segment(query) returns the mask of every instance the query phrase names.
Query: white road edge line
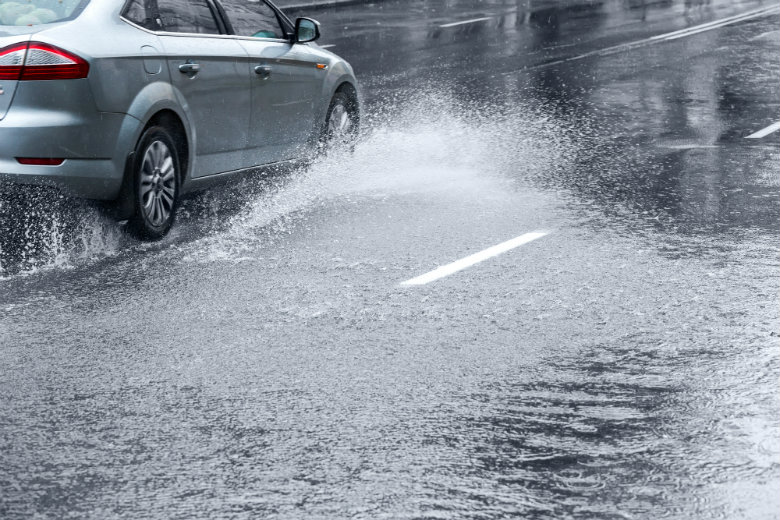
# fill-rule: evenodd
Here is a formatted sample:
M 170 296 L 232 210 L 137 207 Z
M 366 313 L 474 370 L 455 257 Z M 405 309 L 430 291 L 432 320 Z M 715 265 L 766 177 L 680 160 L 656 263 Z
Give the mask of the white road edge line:
M 650 44 L 663 42 L 694 35 L 703 32 L 723 27 L 731 24 L 750 19 L 765 16 L 780 11 L 780 6 L 771 6 L 764 8 L 758 9 L 744 13 L 675 31 L 654 36 L 644 39 L 613 46 L 588 52 L 583 54 L 568 58 L 561 59 L 531 67 L 530 70 L 545 68 L 561 64 L 594 56 L 599 56 L 601 57 L 635 49 Z
M 760 139 L 779 130 L 780 130 L 780 121 L 773 124 L 746 137 L 748 139 Z
M 701 33 L 720 28 L 739 22 L 762 16 L 771 13 L 771 9 L 770 11 L 756 13 L 745 16 L 733 18 L 711 26 L 697 28 L 697 29 L 689 31 L 683 34 L 678 34 L 664 38 L 665 41 L 669 41 Z
M 457 22 L 439 25 L 440 28 L 447 28 L 467 24 L 474 23 L 491 20 L 493 17 L 484 17 Z
M 658 39 L 671 40 L 703 32 L 707 30 L 719 28 L 726 25 L 754 17 L 763 15 L 777 9 L 777 6 L 770 6 L 753 10 L 705 23 L 689 27 L 675 31 L 651 37 L 652 40 Z
M 494 257 L 525 244 L 543 237 L 550 233 L 546 231 L 535 231 L 522 235 L 461 259 L 409 280 L 402 282 L 400 286 L 414 286 L 426 284 L 455 273 L 483 261 Z

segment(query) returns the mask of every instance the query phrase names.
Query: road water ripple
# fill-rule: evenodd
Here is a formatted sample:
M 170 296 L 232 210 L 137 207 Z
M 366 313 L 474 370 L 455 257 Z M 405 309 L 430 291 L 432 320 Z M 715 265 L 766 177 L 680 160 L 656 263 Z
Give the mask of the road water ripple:
M 529 295 L 515 308 L 488 307 L 469 310 L 452 304 L 459 290 L 453 285 L 431 292 L 423 315 L 412 304 L 418 297 L 407 292 L 338 294 L 334 307 L 315 315 L 278 305 L 285 290 L 250 279 L 224 280 L 218 261 L 201 267 L 192 286 L 219 286 L 232 302 L 251 302 L 259 292 L 274 300 L 209 309 L 220 316 L 221 330 L 197 322 L 198 309 L 182 309 L 189 327 L 171 327 L 169 320 L 147 324 L 141 338 L 131 339 L 118 328 L 117 309 L 134 316 L 142 305 L 153 315 L 165 311 L 154 293 L 101 310 L 88 308 L 93 294 L 46 302 L 39 312 L 54 316 L 47 326 L 59 336 L 80 337 L 82 342 L 56 342 L 35 324 L 26 344 L 4 344 L 2 407 L 2 510 L 5 516 L 102 517 L 274 517 L 497 518 L 510 514 L 544 518 L 641 517 L 706 518 L 739 516 L 747 510 L 751 518 L 773 518 L 778 506 L 768 491 L 779 470 L 776 376 L 779 362 L 775 323 L 760 323 L 761 311 L 747 306 L 763 283 L 777 289 L 777 277 L 754 278 L 736 266 L 712 267 L 715 275 L 679 292 L 680 283 L 701 273 L 688 259 L 667 260 L 617 238 L 609 244 L 614 268 L 639 253 L 639 263 L 613 280 L 630 299 L 594 281 L 600 254 L 586 255 L 584 265 L 549 268 L 536 286 L 558 278 L 549 301 Z M 675 275 L 649 284 L 639 276 L 659 267 L 674 268 Z M 724 277 L 742 288 L 728 302 L 719 298 Z M 523 285 L 490 288 L 484 296 L 488 302 Z M 395 319 L 407 324 L 408 336 L 397 339 Z M 613 309 L 608 315 L 592 302 L 609 299 Z M 588 238 L 573 232 L 566 238 L 580 246 Z M 72 315 L 92 315 L 89 323 L 72 322 Z M 712 302 L 703 306 L 688 305 L 697 299 Z M 511 329 L 520 320 L 524 334 Z
M 727 225 L 746 240 L 727 247 L 712 239 L 715 226 L 678 211 L 661 227 L 647 210 L 663 200 L 640 186 L 633 193 L 609 188 L 618 176 L 635 173 L 641 152 L 598 160 L 593 147 L 605 146 L 602 122 L 571 118 L 554 110 L 469 105 L 443 94 L 419 96 L 375 111 L 354 153 L 321 158 L 303 169 L 250 180 L 186 201 L 178 231 L 160 244 L 142 245 L 108 231 L 105 243 L 56 240 L 22 258 L 21 272 L 39 265 L 50 272 L 2 280 L 0 328 L 0 516 L 75 518 L 394 518 L 775 518 L 780 503 L 773 487 L 780 471 L 777 375 L 780 371 L 780 334 L 772 310 L 780 285 L 773 239 L 762 226 Z M 351 264 L 348 257 L 322 258 L 332 237 L 313 220 L 334 211 L 348 227 L 360 228 L 364 206 L 391 213 L 393 200 L 417 200 L 479 212 L 486 201 L 508 213 L 522 205 L 539 209 L 556 226 L 556 238 L 523 252 L 534 275 L 507 277 L 493 272 L 447 280 L 417 292 L 395 288 L 405 265 L 377 254 Z M 89 207 L 75 210 L 92 229 L 102 229 L 103 221 Z M 294 236 L 312 237 L 311 247 L 295 247 Z M 59 225 L 44 222 L 44 243 Z

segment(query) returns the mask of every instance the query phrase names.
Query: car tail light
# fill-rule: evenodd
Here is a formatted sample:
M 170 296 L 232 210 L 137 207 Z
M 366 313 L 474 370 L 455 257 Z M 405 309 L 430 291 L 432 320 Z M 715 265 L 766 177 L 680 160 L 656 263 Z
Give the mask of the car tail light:
M 28 48 L 20 80 L 40 80 L 73 79 L 85 78 L 89 70 L 89 65 L 85 60 L 73 54 L 53 46 L 35 42 L 31 42 Z
M 89 64 L 82 58 L 55 46 L 37 42 L 29 42 L 29 43 L 13 45 L 0 50 L 0 79 L 15 80 L 43 80 L 76 79 L 87 77 L 89 70 Z
M 25 43 L 0 49 L 0 80 L 18 80 L 22 70 L 28 44 Z

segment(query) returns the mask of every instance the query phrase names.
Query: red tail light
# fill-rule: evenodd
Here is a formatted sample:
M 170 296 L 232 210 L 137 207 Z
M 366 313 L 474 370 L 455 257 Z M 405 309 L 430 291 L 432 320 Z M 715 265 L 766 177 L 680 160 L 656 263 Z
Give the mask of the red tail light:
M 21 74 L 28 45 L 28 43 L 9 46 L 0 50 L 0 80 L 18 80 Z
M 84 59 L 61 49 L 43 43 L 31 42 L 28 47 L 24 65 L 21 74 L 20 80 L 40 80 L 73 79 L 85 78 L 89 70 L 89 65 Z
M 89 64 L 82 58 L 64 50 L 51 45 L 37 42 L 22 43 L 0 49 L 0 79 L 13 80 L 43 80 L 76 79 L 87 77 L 89 70 Z

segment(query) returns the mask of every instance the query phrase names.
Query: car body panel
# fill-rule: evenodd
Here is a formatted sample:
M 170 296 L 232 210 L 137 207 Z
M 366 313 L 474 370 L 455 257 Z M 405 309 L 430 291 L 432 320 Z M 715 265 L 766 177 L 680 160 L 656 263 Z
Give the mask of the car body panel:
M 295 44 L 286 40 L 219 35 L 189 35 L 144 29 L 121 17 L 123 0 L 92 0 L 75 20 L 28 27 L 0 26 L 0 48 L 30 39 L 62 48 L 85 59 L 90 67 L 87 79 L 40 81 L 0 81 L 4 91 L 0 98 L 0 179 L 18 183 L 57 185 L 73 195 L 110 201 L 119 195 L 127 163 L 146 125 L 164 110 L 179 118 L 188 147 L 187 169 L 182 180 L 182 192 L 205 185 L 208 177 L 223 178 L 234 172 L 309 155 L 324 126 L 327 109 L 334 92 L 345 82 L 357 87 L 351 67 L 334 54 L 313 44 Z M 65 160 L 58 166 L 19 165 L 15 157 L 57 157 Z M 194 79 L 178 71 L 178 65 L 196 59 L 203 66 Z M 271 64 L 273 81 L 264 81 L 254 71 L 255 66 L 267 63 Z
M 0 80 L 0 121 L 4 118 L 8 108 L 12 102 L 18 82 L 14 80 Z
M 314 105 L 317 88 L 324 78 L 324 71 L 317 70 L 315 56 L 289 42 L 247 38 L 243 38 L 238 41 L 246 51 L 248 56 L 245 69 L 251 78 L 251 116 L 246 166 L 289 159 L 295 157 L 299 148 L 307 141 L 314 123 Z M 271 72 L 266 75 L 255 73 L 255 67 L 266 67 Z
M 128 142 L 142 122 L 126 114 L 94 112 L 90 118 L 64 110 L 55 111 L 30 109 L 10 111 L 0 126 L 0 180 L 24 184 L 44 184 L 61 188 L 68 194 L 92 199 L 111 200 L 117 198 L 124 173 L 124 161 L 118 152 L 117 142 Z M 44 157 L 63 158 L 64 162 L 57 166 L 21 165 L 15 157 Z M 16 94 L 22 94 L 27 85 L 23 85 Z M 14 137 L 7 140 L 6 135 Z
M 191 176 L 195 178 L 243 167 L 243 152 L 246 147 L 249 124 L 250 85 L 248 72 L 240 65 L 246 58 L 246 52 L 234 39 L 212 38 L 202 35 L 196 36 L 162 33 L 159 37 L 163 48 L 172 85 L 181 96 L 180 104 L 190 114 L 191 122 L 199 130 L 197 140 L 192 144 L 197 153 L 192 168 Z M 179 71 L 179 66 L 193 63 L 201 68 L 196 74 L 186 74 Z
M 323 60 L 329 60 L 328 73 L 320 91 L 320 96 L 315 108 L 315 120 L 324 123 L 330 102 L 336 92 L 344 85 L 350 85 L 359 94 L 353 70 L 349 64 L 331 52 L 321 49 L 315 48 L 318 56 Z
M 2 120 L 6 113 L 13 99 L 18 81 L 5 79 L 7 80 L 0 79 L 0 120 Z M 31 38 L 28 34 L 16 35 L 5 34 L 0 31 L 0 50 L 13 45 L 27 41 Z

